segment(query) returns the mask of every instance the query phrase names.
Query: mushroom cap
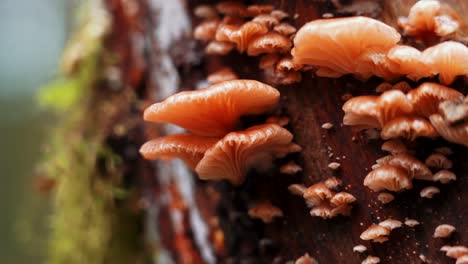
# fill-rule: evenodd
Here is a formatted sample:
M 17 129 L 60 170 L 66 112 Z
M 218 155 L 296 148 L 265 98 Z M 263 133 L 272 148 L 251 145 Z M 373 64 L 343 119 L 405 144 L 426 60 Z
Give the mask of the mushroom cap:
M 293 57 L 287 56 L 282 58 L 277 62 L 276 66 L 276 70 L 280 72 L 295 71 L 299 71 L 302 67 L 302 65 L 300 64 L 295 63 L 292 58 Z
M 401 168 L 405 170 L 412 178 L 423 180 L 433 180 L 433 176 L 431 171 L 429 169 L 424 163 L 412 156 L 404 153 L 392 155 L 391 158 L 381 162 L 378 164 L 385 165 L 389 165 Z
M 206 151 L 203 158 L 196 167 L 196 171 L 200 178 L 206 180 L 217 180 L 228 179 L 232 184 L 239 185 L 244 181 L 247 171 L 252 168 L 263 170 L 271 166 L 273 158 L 282 157 L 291 152 L 291 148 L 293 136 L 289 131 L 275 124 L 265 124 L 252 127 L 244 131 L 234 132 L 229 133 L 212 147 Z
M 226 15 L 243 17 L 247 15 L 247 7 L 243 4 L 237 1 L 223 1 L 217 4 L 216 5 L 216 9 L 217 9 L 219 13 Z
M 380 258 L 375 256 L 370 255 L 365 258 L 367 259 L 365 259 L 360 263 L 363 264 L 375 264 L 380 263 Z
M 323 182 L 319 182 L 308 187 L 305 191 L 303 195 L 303 198 L 307 201 L 309 205 L 317 205 L 323 201 L 327 200 L 332 198 L 333 194 L 333 193 Z
M 262 5 L 258 4 L 256 5 L 249 5 L 247 8 L 247 12 L 250 17 L 256 16 L 260 14 L 264 14 L 272 12 L 274 10 L 274 6 L 272 5 Z
M 322 203 L 318 205 L 313 207 L 310 211 L 310 215 L 314 217 L 319 217 L 324 219 L 328 219 L 332 218 L 337 215 L 335 215 L 332 211 L 334 209 L 329 205 L 325 203 Z
M 384 190 L 396 191 L 400 191 L 404 189 L 412 189 L 412 183 L 410 177 L 406 172 L 406 171 L 400 168 L 388 165 L 384 165 L 379 167 L 372 171 L 365 177 L 364 181 L 364 185 L 376 192 Z
M 464 254 L 466 255 L 463 255 L 458 258 L 457 259 L 455 264 L 468 264 L 468 254 Z
M 140 149 L 141 155 L 146 159 L 169 159 L 178 158 L 182 159 L 189 168 L 194 169 L 203 156 L 206 150 L 213 146 L 218 140 L 218 138 L 204 137 L 191 134 L 175 134 L 151 140 L 142 145 Z
M 402 226 L 402 222 L 397 220 L 391 219 L 390 218 L 383 221 L 378 224 L 379 225 L 383 227 L 387 228 L 391 230 L 398 228 L 400 228 Z
M 440 189 L 434 186 L 429 186 L 424 188 L 423 188 L 420 193 L 420 196 L 424 198 L 428 198 L 431 199 L 435 194 L 440 193 Z
M 438 133 L 445 139 L 449 141 L 454 143 L 461 144 L 468 147 L 468 121 L 462 124 L 451 126 L 444 120 L 442 116 L 438 114 L 430 115 L 430 121 L 433 126 Z
M 468 99 L 464 98 L 466 99 L 464 101 L 460 100 L 447 100 L 440 103 L 438 108 L 439 112 L 450 125 L 451 125 L 465 121 L 468 121 Z
M 201 23 L 194 29 L 194 33 L 193 34 L 195 39 L 205 41 L 207 41 L 215 39 L 215 35 L 217 31 L 217 29 L 220 23 L 220 21 L 216 19 L 212 20 L 205 21 Z
M 445 238 L 450 236 L 456 229 L 454 226 L 446 224 L 442 224 L 442 225 L 437 226 L 434 232 L 433 237 L 436 238 Z
M 425 161 L 425 163 L 428 167 L 438 169 L 448 169 L 452 168 L 453 162 L 443 155 L 439 153 L 432 153 Z
M 252 41 L 248 44 L 247 53 L 250 56 L 256 56 L 265 53 L 286 53 L 291 49 L 292 43 L 290 39 L 278 33 L 274 32 L 269 32 L 269 33 L 262 35 L 256 37 L 252 39 Z
M 452 172 L 448 170 L 441 170 L 436 173 L 435 173 L 433 177 L 433 181 L 438 181 L 444 184 L 446 184 L 457 179 L 456 175 Z
M 388 236 L 390 234 L 391 230 L 392 229 L 381 226 L 377 224 L 373 224 L 363 232 L 360 236 L 361 239 L 364 240 L 373 240 L 378 239 L 379 241 L 379 238 Z
M 407 93 L 407 97 L 414 109 L 415 113 L 422 116 L 427 117 L 438 112 L 438 107 L 441 102 L 445 100 L 460 100 L 463 98 L 463 94 L 451 88 L 435 83 L 425 82 L 419 86 L 415 89 Z
M 272 110 L 277 104 L 279 100 L 279 93 L 275 88 L 260 82 L 253 80 L 233 80 L 215 84 L 207 88 L 194 91 L 185 91 L 171 96 L 162 102 L 154 104 L 147 108 L 144 113 L 144 119 L 153 122 L 168 122 L 182 127 L 191 131 L 195 134 L 206 136 L 223 136 L 234 129 L 239 119 L 242 115 L 251 115 L 260 114 Z
M 302 184 L 292 184 L 288 186 L 288 190 L 289 190 L 291 194 L 303 197 L 304 193 L 305 192 L 307 188 Z
M 272 54 L 267 54 L 263 55 L 260 59 L 259 66 L 260 69 L 274 69 L 275 67 L 275 66 L 280 59 L 279 55 L 275 53 L 270 53 Z
M 408 150 L 406 146 L 401 140 L 397 139 L 392 139 L 394 140 L 390 140 L 383 143 L 381 149 L 384 151 L 390 152 L 392 154 L 408 153 Z
M 225 55 L 232 51 L 235 47 L 235 45 L 236 44 L 225 41 L 211 41 L 205 48 L 205 50 L 206 54 L 211 55 Z
M 362 253 L 366 251 L 367 249 L 368 248 L 363 245 L 360 244 L 353 247 L 353 252 L 357 252 Z
M 222 24 L 217 28 L 215 39 L 218 41 L 226 41 L 230 42 L 235 43 L 237 48 L 240 52 L 244 52 L 247 48 L 249 44 L 256 36 L 264 34 L 268 32 L 268 28 L 264 25 L 253 21 L 249 21 L 242 25 L 238 25 Z
M 281 21 L 282 20 L 290 16 L 285 12 L 281 10 L 273 10 L 270 14 L 275 17 L 279 20 Z
M 413 227 L 420 224 L 420 222 L 416 220 L 412 219 L 408 219 L 406 220 L 405 220 L 404 224 L 410 227 Z
M 330 199 L 330 203 L 335 206 L 338 206 L 352 203 L 356 201 L 356 199 L 352 194 L 345 192 L 340 192 L 333 195 L 334 196 Z
M 331 190 L 337 189 L 342 183 L 343 182 L 339 179 L 335 177 L 332 177 L 325 180 L 324 183 L 327 188 Z
M 255 17 L 254 17 L 252 21 L 255 22 L 259 23 L 265 26 L 269 29 L 271 29 L 276 26 L 280 23 L 278 19 L 270 14 L 260 14 Z
M 262 202 L 257 204 L 253 207 L 248 210 L 248 215 L 253 218 L 257 218 L 261 219 L 264 223 L 271 223 L 275 217 L 283 217 L 283 213 L 281 209 L 273 205 L 269 202 Z
M 378 106 L 378 113 L 377 117 L 382 127 L 391 120 L 397 117 L 404 115 L 409 114 L 413 112 L 413 106 L 406 96 L 402 91 L 398 90 L 390 90 L 386 91 L 380 95 L 377 102 Z
M 216 83 L 238 79 L 238 76 L 233 72 L 231 68 L 227 67 L 225 67 L 221 69 L 208 75 L 207 80 L 209 82 L 213 84 Z
M 280 172 L 284 174 L 288 174 L 293 175 L 303 170 L 302 169 L 302 168 L 293 161 L 292 161 L 280 167 Z
M 302 64 L 317 66 L 335 72 L 339 75 L 350 73 L 357 73 L 357 68 L 361 62 L 368 60 L 368 56 L 374 53 L 384 53 L 394 46 L 400 40 L 400 36 L 395 29 L 381 22 L 367 17 L 358 16 L 354 17 L 325 19 L 320 19 L 309 22 L 299 29 L 294 39 L 294 47 L 291 53 L 295 61 Z
M 383 192 L 378 194 L 377 198 L 381 203 L 385 204 L 389 203 L 394 200 L 394 196 L 392 194 L 385 192 Z
M 435 129 L 430 122 L 423 118 L 414 116 L 400 116 L 386 123 L 381 132 L 381 138 L 385 140 L 400 137 L 405 138 L 409 140 L 413 140 L 419 137 L 426 137 L 433 138 L 439 135 Z
M 274 32 L 275 31 L 285 36 L 289 36 L 295 33 L 296 33 L 297 29 L 295 27 L 288 23 L 283 22 L 278 25 L 277 24 L 274 28 Z
M 424 77 L 428 77 L 432 75 L 430 68 L 421 60 L 421 52 L 417 49 L 413 47 L 405 45 L 396 45 L 388 51 L 386 55 L 388 60 L 388 69 L 392 72 L 396 74 L 402 75 L 406 75 L 410 79 L 416 81 Z
M 347 125 L 358 126 L 362 128 L 370 128 L 381 127 L 377 118 L 378 112 L 378 96 L 357 96 L 359 97 L 354 97 L 346 101 L 342 108 L 345 113 L 343 120 L 343 124 Z
M 427 65 L 433 70 L 433 74 L 439 74 L 439 79 L 441 83 L 447 85 L 452 83 L 457 76 L 468 76 L 468 47 L 458 42 L 452 41 L 446 41 L 426 49 L 422 53 L 422 58 L 423 62 Z
M 458 258 L 464 255 L 468 254 L 468 248 L 464 246 L 460 245 L 451 246 L 445 245 L 439 250 L 446 252 L 446 256 L 457 259 Z

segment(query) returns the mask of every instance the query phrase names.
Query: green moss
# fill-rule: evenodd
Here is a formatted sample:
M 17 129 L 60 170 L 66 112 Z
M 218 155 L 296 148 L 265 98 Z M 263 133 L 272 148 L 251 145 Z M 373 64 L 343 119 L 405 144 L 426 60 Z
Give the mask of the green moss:
M 58 120 L 50 135 L 47 154 L 40 166 L 42 173 L 55 178 L 57 183 L 53 195 L 54 199 L 53 212 L 50 218 L 51 234 L 48 263 L 66 264 L 83 263 L 135 263 L 141 254 L 142 248 L 137 232 L 139 217 L 122 206 L 116 206 L 116 201 L 127 198 L 130 191 L 121 187 L 121 161 L 104 142 L 106 138 L 104 124 L 91 121 L 97 114 L 87 106 L 93 99 L 97 89 L 96 80 L 100 77 L 99 66 L 103 60 L 102 40 L 109 27 L 109 19 L 99 0 L 89 0 L 81 11 L 81 18 L 76 32 L 64 53 L 61 76 L 47 86 L 40 92 L 38 99 L 42 106 L 54 110 L 58 113 Z M 103 119 L 110 118 L 104 114 Z

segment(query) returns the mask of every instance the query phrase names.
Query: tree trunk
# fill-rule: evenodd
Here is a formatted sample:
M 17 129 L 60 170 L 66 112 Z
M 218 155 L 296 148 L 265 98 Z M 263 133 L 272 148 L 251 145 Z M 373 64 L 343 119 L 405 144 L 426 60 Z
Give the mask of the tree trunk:
M 419 192 L 428 182 L 414 182 L 413 189 L 395 195 L 396 199 L 388 205 L 382 205 L 377 199 L 377 194 L 363 186 L 363 179 L 377 159 L 386 155 L 380 148 L 383 141 L 369 134 L 357 132 L 348 126 L 343 126 L 342 96 L 346 94 L 358 95 L 375 94 L 375 88 L 383 81 L 377 77 L 364 82 L 350 76 L 334 79 L 317 77 L 306 71 L 300 84 L 275 86 L 281 93 L 279 113 L 291 119 L 287 129 L 293 133 L 295 142 L 304 148 L 301 152 L 276 161 L 273 169 L 264 174 L 250 172 L 245 183 L 237 187 L 225 182 L 202 181 L 179 161 L 147 161 L 135 154 L 136 149 L 148 139 L 177 132 L 177 128 L 166 125 L 158 126 L 142 121 L 142 110 L 149 105 L 179 91 L 195 89 L 206 86 L 206 75 L 228 65 L 243 79 L 253 79 L 268 83 L 264 75 L 258 68 L 258 58 L 232 52 L 226 56 L 208 56 L 204 54 L 204 45 L 191 38 L 191 29 L 201 21 L 192 15 L 193 7 L 203 3 L 213 4 L 217 1 L 105 0 L 106 8 L 112 18 L 111 30 L 103 45 L 112 54 L 118 54 L 118 62 L 114 66 L 120 73 L 120 95 L 133 90 L 137 97 L 136 101 L 125 101 L 115 120 L 130 125 L 127 135 L 106 135 L 106 141 L 123 159 L 126 179 L 139 190 L 138 206 L 145 212 L 144 235 L 158 263 L 225 263 L 285 263 L 308 253 L 320 263 L 359 263 L 368 255 L 379 256 L 382 263 L 421 263 L 423 257 L 432 263 L 453 263 L 439 250 L 442 245 L 468 245 L 467 223 L 464 218 L 468 216 L 468 177 L 467 148 L 441 140 L 418 139 L 412 144 L 418 158 L 425 159 L 435 147 L 448 146 L 455 152 L 451 157 L 457 179 L 454 183 L 444 185 L 436 184 L 442 192 L 432 199 L 421 199 Z M 287 21 L 298 28 L 308 21 L 319 18 L 326 12 L 336 16 L 365 15 L 380 19 L 391 25 L 396 25 L 396 17 L 406 15 L 413 1 L 338 1 L 297 1 L 269 0 L 265 1 L 248 1 L 248 4 L 271 4 L 290 15 Z M 326 179 L 335 176 L 343 181 L 343 189 L 358 198 L 350 216 L 342 216 L 327 220 L 310 216 L 309 211 L 303 199 L 289 193 L 287 186 L 293 183 L 302 183 L 307 186 Z M 369 243 L 358 238 L 368 226 L 388 218 L 400 220 L 415 219 L 422 223 L 414 228 L 404 227 L 392 231 L 388 243 Z M 268 225 L 247 215 L 248 207 L 258 200 L 269 200 L 283 211 L 284 215 Z M 449 239 L 436 239 L 432 237 L 435 227 L 445 223 L 453 225 L 458 229 Z M 293 160 L 304 169 L 296 175 L 279 174 L 279 166 Z M 468 5 L 462 0 L 449 2 L 462 15 L 468 13 Z M 467 83 L 459 80 L 452 86 L 463 93 L 467 93 Z M 368 249 L 364 254 L 353 252 L 353 245 L 364 244 Z M 339 162 L 341 166 L 336 172 L 328 168 L 329 162 Z M 320 128 L 323 123 L 330 123 L 335 126 L 329 130 Z

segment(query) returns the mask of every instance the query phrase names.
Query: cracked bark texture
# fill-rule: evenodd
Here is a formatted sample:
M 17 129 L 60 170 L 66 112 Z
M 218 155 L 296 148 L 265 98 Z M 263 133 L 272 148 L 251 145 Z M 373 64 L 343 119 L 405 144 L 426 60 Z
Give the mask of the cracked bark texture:
M 179 161 L 163 162 L 149 162 L 133 156 L 127 172 L 138 178 L 142 206 L 146 214 L 144 234 L 157 263 L 285 263 L 308 253 L 322 263 L 359 263 L 369 254 L 380 257 L 382 263 L 421 263 L 420 255 L 424 255 L 431 263 L 454 263 L 438 250 L 445 244 L 468 244 L 467 216 L 468 212 L 468 177 L 467 148 L 440 140 L 417 139 L 413 146 L 417 157 L 426 158 L 435 147 L 448 146 L 455 152 L 451 157 L 458 180 L 448 185 L 435 184 L 442 191 L 432 199 L 419 198 L 419 191 L 429 183 L 416 181 L 412 190 L 395 195 L 396 199 L 386 206 L 377 201 L 377 194 L 362 186 L 363 179 L 376 159 L 385 155 L 380 149 L 382 141 L 364 133 L 359 133 L 341 123 L 343 117 L 341 96 L 348 93 L 354 95 L 375 94 L 375 89 L 382 81 L 376 77 L 364 82 L 348 76 L 336 79 L 318 78 L 306 71 L 301 82 L 295 85 L 277 86 L 281 93 L 280 114 L 291 119 L 287 127 L 294 135 L 294 141 L 303 147 L 303 151 L 276 161 L 274 169 L 264 174 L 249 173 L 247 181 L 237 188 L 225 182 L 202 182 Z M 106 4 L 113 18 L 113 29 L 105 45 L 119 56 L 118 68 L 122 73 L 122 82 L 136 90 L 138 101 L 127 116 L 135 122 L 126 139 L 137 147 L 150 138 L 179 131 L 173 126 L 158 126 L 142 122 L 141 114 L 144 107 L 181 90 L 191 90 L 206 86 L 205 76 L 224 66 L 230 66 L 242 79 L 254 79 L 266 82 L 262 72 L 258 68 L 258 58 L 235 52 L 223 57 L 204 55 L 204 45 L 191 39 L 191 29 L 200 22 L 190 14 L 198 4 L 215 4 L 216 1 L 107 0 Z M 367 15 L 394 25 L 398 16 L 406 15 L 413 1 L 342 1 L 342 6 L 337 5 L 340 1 L 313 0 L 307 1 L 270 0 L 266 1 L 248 1 L 247 4 L 273 4 L 276 8 L 287 12 L 291 18 L 287 20 L 298 28 L 308 21 L 319 18 L 324 13 L 331 13 L 337 16 Z M 357 201 L 349 217 L 339 217 L 329 220 L 311 217 L 303 199 L 288 193 L 287 186 L 293 183 L 312 184 L 332 176 L 342 179 L 344 189 L 356 196 Z M 403 227 L 393 231 L 388 242 L 381 244 L 362 241 L 359 236 L 366 228 L 389 217 L 403 222 L 406 218 L 418 220 L 422 224 L 413 228 Z M 249 218 L 247 214 L 248 207 L 256 200 L 269 200 L 284 211 L 284 217 L 269 224 Z M 443 223 L 454 225 L 458 230 L 450 239 L 432 239 L 434 228 Z M 294 176 L 279 174 L 279 167 L 291 160 L 302 166 L 304 170 Z M 468 12 L 466 1 L 448 1 L 461 14 Z M 466 94 L 468 90 L 466 80 L 459 80 L 451 86 Z M 352 252 L 353 245 L 364 244 L 369 250 L 363 254 Z M 342 166 L 336 172 L 326 167 L 330 162 L 339 162 Z M 321 125 L 328 122 L 335 126 L 330 130 L 321 129 Z M 420 43 L 412 43 L 410 39 L 403 39 L 407 43 L 422 47 Z M 257 119 L 245 119 L 246 123 L 255 123 Z

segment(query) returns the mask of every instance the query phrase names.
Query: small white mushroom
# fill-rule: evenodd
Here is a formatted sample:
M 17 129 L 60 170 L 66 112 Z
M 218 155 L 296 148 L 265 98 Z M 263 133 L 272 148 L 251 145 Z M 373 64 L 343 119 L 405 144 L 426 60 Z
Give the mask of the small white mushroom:
M 387 204 L 394 200 L 394 196 L 392 194 L 385 192 L 383 192 L 378 194 L 377 198 L 381 203 L 386 204 Z
M 433 237 L 436 238 L 445 238 L 450 236 L 456 229 L 454 226 L 446 224 L 442 224 L 442 225 L 437 226 L 434 232 Z
M 332 128 L 333 128 L 333 124 L 326 122 L 328 123 L 324 123 L 321 127 L 324 129 L 327 129 L 328 130 Z
M 340 168 L 341 164 L 336 162 L 332 162 L 328 164 L 328 167 L 333 170 L 336 170 Z
M 364 245 L 360 244 L 353 247 L 353 252 L 357 252 L 362 253 L 366 251 L 367 249 Z
M 439 171 L 433 175 L 433 181 L 438 181 L 444 184 L 446 184 L 457 179 L 456 175 L 452 172 L 448 170 L 441 170 Z
M 380 258 L 375 256 L 369 255 L 366 259 L 361 262 L 361 264 L 375 264 L 380 263 Z
M 420 195 L 421 197 L 431 199 L 435 194 L 440 193 L 440 189 L 434 186 L 429 186 L 424 188 L 423 188 L 420 193 Z
M 412 219 L 409 219 L 405 220 L 404 224 L 410 227 L 415 227 L 415 226 L 420 224 L 420 222 L 416 220 Z

